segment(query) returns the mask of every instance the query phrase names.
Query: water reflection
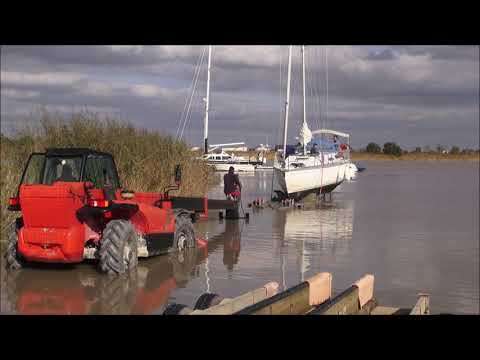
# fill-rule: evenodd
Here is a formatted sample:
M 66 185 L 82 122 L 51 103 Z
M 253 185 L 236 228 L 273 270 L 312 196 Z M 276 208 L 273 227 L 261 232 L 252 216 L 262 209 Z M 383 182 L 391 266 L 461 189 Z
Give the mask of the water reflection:
M 280 256 L 282 272 L 282 279 L 284 283 L 285 273 L 286 256 L 293 253 L 296 261 L 296 267 L 299 276 L 298 281 L 304 281 L 306 272 L 314 273 L 318 271 L 323 271 L 322 266 L 326 257 L 337 258 L 349 256 L 353 232 L 354 200 L 335 199 L 331 201 L 312 204 L 304 209 L 289 209 L 277 211 L 274 215 L 273 228 L 277 227 L 283 230 L 279 238 L 280 246 Z
M 90 265 L 84 264 L 75 268 L 54 269 L 30 268 L 6 273 L 2 288 L 6 293 L 6 300 L 11 311 L 20 314 L 131 314 L 144 314 L 149 313 L 162 306 L 167 302 L 171 292 L 178 287 L 184 287 L 192 277 L 198 276 L 198 265 L 203 259 L 201 251 L 190 251 L 180 256 L 172 255 L 162 256 L 140 262 L 137 270 L 126 276 L 112 277 L 97 273 Z
M 210 238 L 206 246 L 178 253 L 141 260 L 136 270 L 129 275 L 113 277 L 97 273 L 94 269 L 94 264 L 81 264 L 75 267 L 54 267 L 39 265 L 19 271 L 5 272 L 1 290 L 6 292 L 2 298 L 2 312 L 30 315 L 43 314 L 148 314 L 160 311 L 165 306 L 176 289 L 187 287 L 191 280 L 200 276 L 208 262 L 208 255 L 219 250 L 223 245 L 223 264 L 231 273 L 239 260 L 241 237 L 241 227 L 238 221 L 225 221 L 223 232 Z

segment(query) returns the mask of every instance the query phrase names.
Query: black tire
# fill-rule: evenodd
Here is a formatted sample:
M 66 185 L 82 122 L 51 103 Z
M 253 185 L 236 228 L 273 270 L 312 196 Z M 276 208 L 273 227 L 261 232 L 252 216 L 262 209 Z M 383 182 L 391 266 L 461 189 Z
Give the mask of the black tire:
M 198 299 L 194 307 L 195 310 L 204 310 L 216 305 L 218 305 L 223 299 L 224 298 L 218 295 L 219 294 L 209 293 L 203 293 Z
M 100 256 L 99 265 L 101 272 L 107 273 L 113 275 L 126 273 L 135 269 L 138 263 L 138 252 L 137 235 L 134 227 L 129 221 L 123 220 L 113 220 L 108 223 L 103 232 L 103 237 L 100 244 L 99 258 Z
M 4 255 L 6 263 L 6 268 L 10 270 L 17 270 L 21 269 L 24 265 L 25 261 L 21 255 L 18 251 L 17 234 L 17 230 L 16 223 L 13 223 L 9 231 L 8 236 L 8 242 L 7 249 Z
M 193 311 L 187 306 L 182 304 L 172 303 L 167 306 L 163 312 L 163 315 L 185 315 Z
M 172 251 L 182 251 L 186 248 L 192 248 L 196 246 L 196 241 L 195 237 L 194 228 L 190 218 L 187 215 L 180 214 L 176 216 L 176 226 L 174 235 L 174 239 L 172 247 Z

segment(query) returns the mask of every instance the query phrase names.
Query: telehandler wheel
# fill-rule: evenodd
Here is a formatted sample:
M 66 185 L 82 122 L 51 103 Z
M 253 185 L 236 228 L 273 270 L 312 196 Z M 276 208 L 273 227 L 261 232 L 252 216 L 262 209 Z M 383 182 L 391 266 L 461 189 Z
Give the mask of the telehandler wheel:
M 174 236 L 173 247 L 172 245 L 174 251 L 182 251 L 187 248 L 191 248 L 195 247 L 196 243 L 193 225 L 190 218 L 187 216 L 181 215 L 177 215 L 176 220 L 176 227 Z
M 99 265 L 101 271 L 110 274 L 121 274 L 136 269 L 138 262 L 138 252 L 137 235 L 134 227 L 129 221 L 123 220 L 113 220 L 108 223 L 103 232 L 103 237 L 100 243 L 100 247 L 99 254 L 100 258 Z
M 24 266 L 25 262 L 22 256 L 18 253 L 17 248 L 17 239 L 16 224 L 14 223 L 9 231 L 8 238 L 8 242 L 7 249 L 4 255 L 6 261 L 6 265 L 7 269 L 18 270 Z

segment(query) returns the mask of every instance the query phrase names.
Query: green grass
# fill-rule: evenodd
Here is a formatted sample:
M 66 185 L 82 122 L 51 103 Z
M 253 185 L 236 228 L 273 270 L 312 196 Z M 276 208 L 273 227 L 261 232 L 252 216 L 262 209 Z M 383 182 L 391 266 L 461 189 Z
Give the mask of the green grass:
M 182 182 L 181 189 L 173 194 L 188 196 L 204 196 L 215 178 L 213 171 L 203 162 L 195 159 L 195 155 L 188 148 L 186 144 L 158 132 L 136 128 L 129 123 L 119 121 L 113 118 L 101 119 L 94 113 L 86 112 L 76 113 L 69 116 L 47 112 L 43 112 L 37 115 L 37 126 L 25 126 L 17 130 L 12 137 L 1 136 L 1 166 L 0 175 L 1 197 L 1 239 L 6 239 L 6 229 L 18 214 L 7 210 L 8 198 L 15 194 L 24 167 L 30 153 L 34 151 L 43 151 L 49 147 L 86 147 L 111 153 L 117 165 L 122 186 L 130 190 L 160 192 L 167 186 L 173 183 L 174 166 L 179 163 L 182 167 Z

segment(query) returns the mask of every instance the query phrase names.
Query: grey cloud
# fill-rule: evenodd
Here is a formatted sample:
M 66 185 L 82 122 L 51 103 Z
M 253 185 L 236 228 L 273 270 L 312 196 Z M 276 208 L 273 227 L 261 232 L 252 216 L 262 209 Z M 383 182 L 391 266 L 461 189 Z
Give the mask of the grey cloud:
M 462 146 L 478 146 L 478 47 L 404 47 L 388 47 L 377 53 L 372 53 L 365 47 L 331 49 L 332 58 L 329 64 L 329 126 L 352 133 L 355 147 L 364 145 L 370 141 L 387 142 L 389 138 L 405 145 L 446 143 L 453 141 Z M 2 71 L 24 72 L 29 74 L 46 72 L 79 73 L 83 77 L 68 84 L 56 84 L 2 83 L 2 132 L 5 121 L 19 121 L 19 115 L 38 105 L 70 108 L 82 106 L 111 110 L 139 126 L 152 128 L 175 134 L 193 74 L 200 48 L 145 47 L 114 51 L 106 47 L 60 47 L 2 47 Z M 264 142 L 267 135 L 270 142 L 279 141 L 283 103 L 285 94 L 285 71 L 280 82 L 279 65 L 267 66 L 275 60 L 275 55 L 261 60 L 268 50 L 255 48 L 249 58 L 242 54 L 247 48 L 233 49 L 223 48 L 215 51 L 211 90 L 212 110 L 209 133 L 211 141 L 216 142 L 245 140 L 251 146 Z M 307 58 L 311 66 L 307 68 L 308 114 L 314 128 L 324 117 L 325 69 L 318 51 L 312 49 Z M 203 114 L 203 104 L 201 98 L 205 96 L 206 78 L 205 63 L 200 74 L 190 122 L 185 131 L 185 138 L 195 144 L 201 143 Z M 301 120 L 301 71 L 297 60 L 294 65 L 292 111 L 290 132 L 292 141 L 296 131 L 295 127 Z M 143 84 L 165 90 L 167 95 L 144 97 L 132 92 L 132 86 Z M 282 49 L 282 63 L 285 70 L 286 49 Z
M 396 58 L 397 54 L 391 49 L 384 49 L 380 51 L 371 51 L 367 57 L 368 60 L 392 60 Z
M 413 55 L 418 55 L 427 54 L 431 55 L 433 59 L 442 60 L 478 60 L 479 56 L 479 46 L 434 46 L 436 45 L 428 46 L 415 46 L 407 46 L 399 47 L 399 49 Z

